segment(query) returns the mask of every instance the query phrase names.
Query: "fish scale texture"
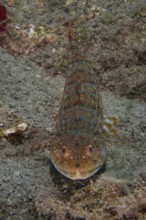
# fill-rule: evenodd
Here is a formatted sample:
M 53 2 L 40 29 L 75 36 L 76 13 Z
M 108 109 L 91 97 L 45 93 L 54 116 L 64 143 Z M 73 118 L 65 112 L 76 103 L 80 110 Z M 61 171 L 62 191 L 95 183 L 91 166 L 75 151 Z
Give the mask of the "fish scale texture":
M 93 69 L 90 60 L 87 60 L 87 53 L 89 52 L 88 45 L 86 41 L 86 37 L 82 36 L 82 35 L 87 33 L 82 32 L 84 33 L 79 36 L 73 33 L 69 42 L 69 65 L 62 101 L 58 117 L 58 123 L 57 128 L 58 128 L 57 132 L 63 134 L 67 134 L 71 136 L 75 136 L 86 135 L 90 133 L 102 132 L 102 123 L 103 121 L 102 110 L 101 95 L 100 97 L 99 87 L 97 79 L 97 75 Z

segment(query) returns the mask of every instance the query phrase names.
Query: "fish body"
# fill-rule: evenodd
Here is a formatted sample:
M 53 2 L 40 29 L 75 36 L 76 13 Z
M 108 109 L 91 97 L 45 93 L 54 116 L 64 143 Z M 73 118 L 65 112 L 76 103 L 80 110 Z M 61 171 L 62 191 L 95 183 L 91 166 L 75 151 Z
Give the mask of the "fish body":
M 57 129 L 56 135 L 50 146 L 50 157 L 52 162 L 58 171 L 62 173 L 65 176 L 71 179 L 85 179 L 89 177 L 98 171 L 102 167 L 105 162 L 106 156 L 106 152 L 104 143 L 103 132 L 103 119 L 102 104 L 97 77 L 97 76 L 92 67 L 91 62 L 87 60 L 85 45 L 85 43 L 83 47 L 81 42 L 79 43 L 78 37 L 71 36 L 70 38 L 69 59 L 70 61 L 63 95 L 59 111 L 56 129 Z

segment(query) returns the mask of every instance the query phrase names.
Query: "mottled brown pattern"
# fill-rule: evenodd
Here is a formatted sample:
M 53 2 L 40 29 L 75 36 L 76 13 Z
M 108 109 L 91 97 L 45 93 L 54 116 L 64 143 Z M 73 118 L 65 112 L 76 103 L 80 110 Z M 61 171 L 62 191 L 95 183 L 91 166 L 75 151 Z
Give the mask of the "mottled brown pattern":
M 57 132 L 55 137 L 51 144 L 50 151 L 50 156 L 53 163 L 56 168 L 64 175 L 69 178 L 74 179 L 83 179 L 87 178 L 92 175 L 100 169 L 104 164 L 106 155 L 103 137 L 103 122 L 102 107 L 101 96 L 99 91 L 99 87 L 96 74 L 93 70 L 91 62 L 87 59 L 88 47 L 86 44 L 85 39 L 83 39 L 81 35 L 76 35 L 73 33 L 73 29 L 69 28 L 69 40 L 70 44 L 69 53 L 69 66 L 65 86 L 60 108 L 58 115 L 57 128 Z

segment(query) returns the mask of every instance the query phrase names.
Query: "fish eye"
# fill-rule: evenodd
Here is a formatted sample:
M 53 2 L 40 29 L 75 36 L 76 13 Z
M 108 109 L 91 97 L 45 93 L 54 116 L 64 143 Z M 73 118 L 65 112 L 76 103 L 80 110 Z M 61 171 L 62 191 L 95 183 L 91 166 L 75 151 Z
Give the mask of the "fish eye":
M 64 155 L 66 150 L 65 146 L 63 146 L 62 151 L 62 152 Z
M 93 148 L 90 144 L 89 146 L 89 150 L 91 154 L 93 152 Z
M 94 151 L 94 147 L 90 144 L 91 145 L 87 145 L 85 149 L 84 154 L 82 158 L 83 158 L 83 160 L 85 155 L 85 159 L 87 157 L 89 157 L 93 156 Z

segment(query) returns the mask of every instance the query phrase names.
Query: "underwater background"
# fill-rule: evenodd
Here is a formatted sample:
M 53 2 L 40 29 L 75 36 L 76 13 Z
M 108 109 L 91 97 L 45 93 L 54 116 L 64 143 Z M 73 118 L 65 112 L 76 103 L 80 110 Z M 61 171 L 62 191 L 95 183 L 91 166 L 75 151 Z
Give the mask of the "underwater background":
M 69 0 L 22 0 L 2 0 L 0 5 L 5 7 L 7 12 L 0 6 L 0 111 L 0 220 L 123 220 L 146 220 L 146 0 L 89 0 Z M 92 63 L 97 74 L 102 95 L 104 118 L 116 118 L 117 125 L 115 125 L 116 135 L 110 134 L 106 141 L 106 146 L 108 154 L 105 169 L 86 180 L 78 181 L 69 180 L 54 169 L 49 158 L 49 144 L 55 132 L 55 118 L 59 108 L 68 69 L 68 38 L 65 23 L 74 21 L 76 30 L 79 34 L 84 26 L 91 49 L 88 56 Z M 24 127 L 20 129 L 22 122 Z M 2 12 L 7 14 L 2 16 Z

